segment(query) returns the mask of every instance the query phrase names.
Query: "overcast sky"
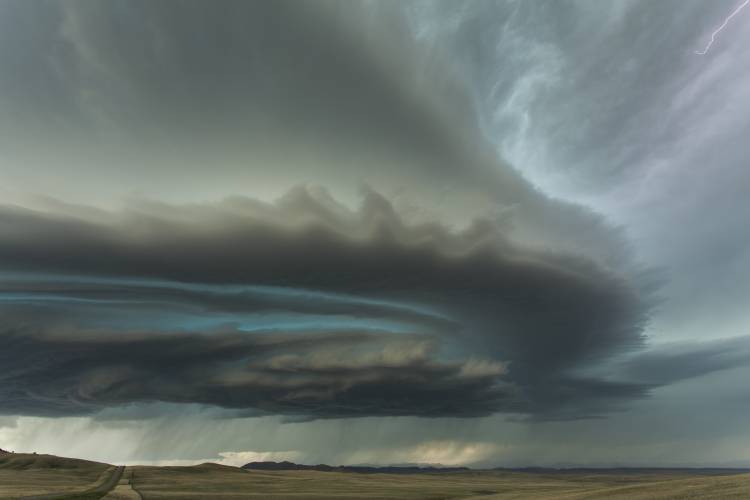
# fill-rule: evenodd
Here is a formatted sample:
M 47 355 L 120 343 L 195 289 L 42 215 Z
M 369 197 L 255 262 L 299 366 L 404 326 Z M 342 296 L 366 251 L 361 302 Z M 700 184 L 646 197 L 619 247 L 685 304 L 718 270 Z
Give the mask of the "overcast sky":
M 5 2 L 0 2 L 0 360 L 0 447 L 125 463 L 192 463 L 210 460 L 235 465 L 258 459 L 357 464 L 436 463 L 447 465 L 693 465 L 750 466 L 750 435 L 747 431 L 750 336 L 746 300 L 750 292 L 750 183 L 745 135 L 750 131 L 750 11 L 734 0 L 492 1 L 115 1 Z

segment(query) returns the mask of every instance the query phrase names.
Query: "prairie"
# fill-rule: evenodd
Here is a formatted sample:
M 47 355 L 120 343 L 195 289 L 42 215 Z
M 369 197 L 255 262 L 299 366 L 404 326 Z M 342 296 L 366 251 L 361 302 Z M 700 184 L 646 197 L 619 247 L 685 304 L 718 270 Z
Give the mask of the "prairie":
M 750 474 L 698 474 L 687 471 L 661 471 L 632 473 L 582 472 L 560 472 L 546 473 L 495 471 L 475 471 L 444 473 L 395 474 L 367 474 L 309 471 L 250 471 L 211 464 L 190 467 L 134 467 L 134 484 L 145 500 L 219 498 L 225 500 L 266 498 L 271 499 L 323 500 L 328 499 L 427 500 L 450 499 L 584 499 L 609 498 L 635 499 L 704 498 L 750 498 Z
M 312 470 L 250 470 L 213 464 L 179 467 L 134 466 L 124 470 L 102 463 L 44 455 L 10 454 L 0 456 L 0 499 L 72 500 L 125 499 L 165 500 L 170 499 L 210 499 L 233 500 L 247 499 L 310 500 L 440 500 L 544 499 L 681 499 L 696 498 L 717 499 L 750 498 L 750 473 L 726 471 L 667 470 L 648 469 L 634 470 L 590 470 L 552 471 L 472 470 L 452 472 L 382 473 L 326 472 Z
M 85 460 L 66 458 L 49 455 L 2 453 L 0 457 L 0 498 L 4 499 L 43 495 L 69 493 L 71 498 L 98 498 L 102 496 L 80 495 L 104 484 L 115 470 L 114 466 L 107 464 Z

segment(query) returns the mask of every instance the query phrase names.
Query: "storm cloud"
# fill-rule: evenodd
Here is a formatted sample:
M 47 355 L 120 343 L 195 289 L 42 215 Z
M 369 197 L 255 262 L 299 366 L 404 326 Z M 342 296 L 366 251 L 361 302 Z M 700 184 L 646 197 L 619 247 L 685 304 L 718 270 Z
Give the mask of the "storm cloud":
M 334 335 L 314 334 L 290 336 L 277 333 L 247 335 L 216 333 L 210 335 L 190 334 L 113 334 L 105 332 L 90 332 L 85 335 L 35 334 L 27 332 L 3 332 L 3 389 L 4 411 L 25 414 L 54 415 L 89 414 L 112 406 L 154 402 L 206 404 L 229 409 L 253 409 L 255 414 L 281 414 L 298 416 L 331 417 L 393 415 L 452 416 L 477 416 L 491 413 L 512 397 L 512 390 L 503 388 L 497 377 L 505 371 L 501 364 L 488 362 L 441 363 L 431 359 L 423 342 L 400 340 L 384 341 L 383 336 L 340 332 Z
M 375 449 L 463 449 L 463 438 L 513 465 L 607 462 L 645 457 L 708 456 L 703 438 L 723 433 L 744 450 L 725 452 L 745 464 L 746 390 L 737 373 L 748 366 L 746 297 L 748 288 L 747 117 L 747 33 L 738 15 L 705 57 L 696 54 L 733 1 L 454 1 L 371 2 L 335 1 L 64 0 L 59 2 L 8 0 L 0 3 L 0 379 L 0 414 L 18 418 L 18 431 L 0 427 L 0 440 L 38 451 L 100 450 L 91 428 L 111 430 L 124 438 L 96 456 L 101 460 L 199 458 L 230 450 L 242 435 L 243 450 L 296 451 L 307 460 L 329 461 L 413 455 L 375 453 Z M 191 447 L 197 429 L 208 430 L 200 454 Z
M 119 213 L 73 208 L 53 214 L 14 207 L 0 208 L 0 256 L 5 273 L 0 297 L 4 314 L 20 327 L 4 331 L 6 364 L 20 363 L 3 378 L 9 412 L 85 413 L 111 405 L 157 401 L 195 403 L 311 417 L 394 415 L 475 416 L 501 411 L 537 415 L 604 411 L 610 402 L 644 395 L 647 386 L 575 377 L 575 369 L 640 345 L 649 305 L 623 277 L 604 270 L 588 259 L 527 248 L 512 243 L 492 220 L 480 219 L 459 232 L 437 223 L 407 224 L 384 196 L 366 189 L 360 209 L 351 211 L 320 188 L 299 187 L 272 204 L 236 197 L 214 205 L 170 206 L 145 202 Z

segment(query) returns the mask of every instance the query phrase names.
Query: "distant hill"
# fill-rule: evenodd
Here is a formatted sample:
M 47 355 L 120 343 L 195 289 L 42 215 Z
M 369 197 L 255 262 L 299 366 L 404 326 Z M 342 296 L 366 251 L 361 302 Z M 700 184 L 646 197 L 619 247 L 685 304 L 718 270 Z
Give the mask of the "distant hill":
M 50 455 L 41 454 L 11 453 L 6 452 L 0 455 L 0 470 L 18 470 L 43 469 L 94 469 L 102 471 L 111 466 L 107 464 L 85 460 L 72 458 L 67 458 Z
M 210 475 L 215 473 L 228 474 L 245 474 L 246 471 L 238 467 L 219 464 L 210 462 L 187 466 L 183 465 L 147 466 L 143 466 L 152 469 L 156 469 L 188 475 Z
M 489 470 L 511 472 L 518 472 L 534 474 L 551 474 L 570 475 L 591 474 L 634 475 L 655 474 L 668 475 L 675 474 L 682 475 L 686 474 L 697 475 L 718 475 L 748 473 L 750 469 L 744 468 L 629 468 L 592 468 L 582 467 L 560 468 L 536 467 L 520 467 L 516 468 L 498 467 Z M 475 470 L 467 467 L 453 467 L 385 466 L 381 467 L 371 466 L 333 466 L 325 464 L 309 465 L 299 464 L 287 461 L 278 462 L 268 461 L 246 463 L 240 468 L 248 470 L 276 471 L 303 470 L 326 472 L 375 473 L 405 474 L 457 472 Z
M 264 462 L 251 462 L 242 466 L 243 469 L 252 470 L 277 471 L 282 470 L 306 470 L 326 472 L 370 473 L 410 474 L 421 473 L 455 472 L 471 470 L 465 467 L 429 467 L 407 466 L 385 466 L 381 467 L 369 466 L 332 466 L 324 464 L 312 465 L 307 465 L 297 464 L 289 461 L 275 462 L 266 461 Z

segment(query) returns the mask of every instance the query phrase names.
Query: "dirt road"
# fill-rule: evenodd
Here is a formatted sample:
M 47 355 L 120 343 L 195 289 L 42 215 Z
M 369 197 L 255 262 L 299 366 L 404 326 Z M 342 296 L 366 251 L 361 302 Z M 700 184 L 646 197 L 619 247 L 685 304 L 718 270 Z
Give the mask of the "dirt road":
M 132 474 L 132 470 L 127 470 L 127 468 L 120 478 L 118 484 L 106 495 L 101 500 L 142 500 L 142 496 L 137 491 L 133 489 L 131 484 Z
M 105 482 L 89 491 L 93 493 L 104 493 L 113 490 L 118 484 L 123 474 L 125 467 L 123 466 L 117 466 L 110 476 Z M 57 493 L 20 497 L 19 500 L 54 500 L 71 496 L 71 492 L 67 492 L 65 493 Z M 140 495 L 134 498 L 141 499 Z M 109 498 L 108 495 L 103 498 Z

